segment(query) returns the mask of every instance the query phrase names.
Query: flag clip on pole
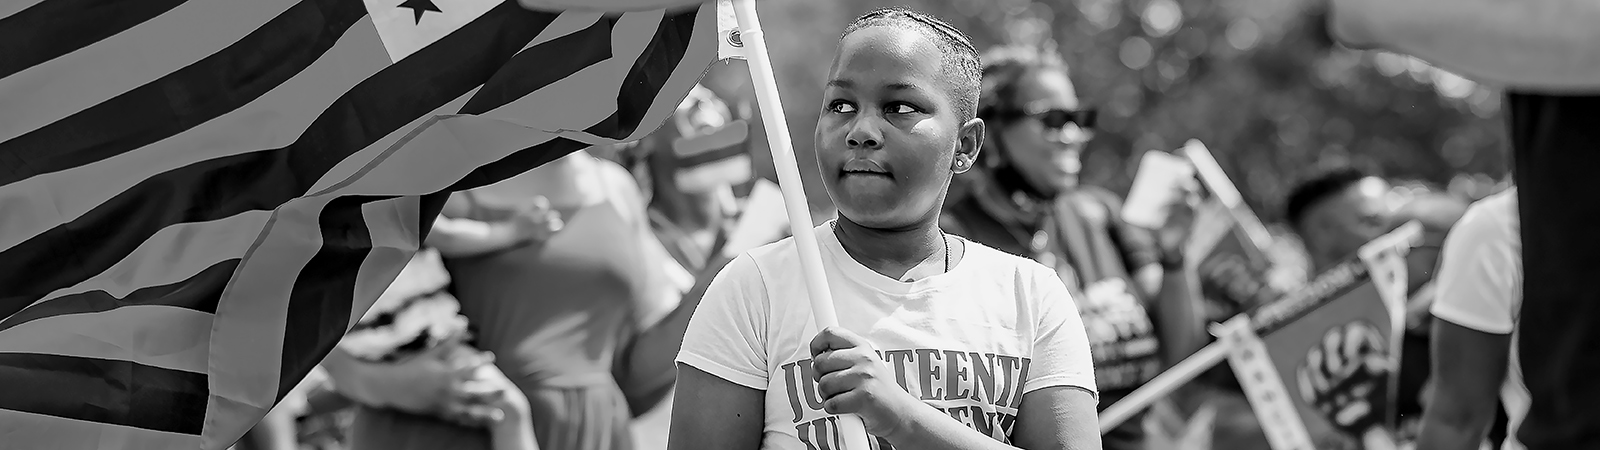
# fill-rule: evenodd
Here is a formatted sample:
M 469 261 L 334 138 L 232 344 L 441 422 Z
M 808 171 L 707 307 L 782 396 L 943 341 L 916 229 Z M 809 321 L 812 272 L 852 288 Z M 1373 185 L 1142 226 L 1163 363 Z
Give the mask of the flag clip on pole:
M 837 325 L 837 318 L 823 268 L 819 248 L 812 228 L 810 215 L 787 125 L 783 112 L 771 61 L 757 16 L 754 0 L 732 0 L 740 30 L 738 38 L 744 49 L 763 121 L 766 128 L 770 149 L 789 217 L 790 225 L 805 278 L 811 308 L 818 330 Z M 857 415 L 838 415 L 837 420 L 839 435 L 845 450 L 866 450 L 870 448 L 864 424 Z
M 1248 315 L 1239 315 L 1223 323 L 1212 326 L 1221 343 L 1225 343 L 1230 349 L 1228 356 L 1229 363 L 1261 425 L 1270 447 L 1275 450 L 1314 450 L 1315 448 L 1296 407 L 1281 378 L 1274 367 L 1265 345 L 1252 328 Z
M 1177 389 L 1225 359 L 1230 347 L 1221 341 L 1209 344 L 1177 364 L 1153 378 L 1119 401 L 1111 405 L 1099 415 L 1100 432 L 1104 435 L 1123 423 L 1134 415 Z

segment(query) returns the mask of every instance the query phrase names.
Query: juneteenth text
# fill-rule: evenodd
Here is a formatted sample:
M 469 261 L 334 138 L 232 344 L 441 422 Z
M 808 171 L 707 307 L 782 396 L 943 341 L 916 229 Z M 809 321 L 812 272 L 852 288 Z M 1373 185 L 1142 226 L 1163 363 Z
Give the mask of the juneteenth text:
M 1030 362 L 1028 358 L 986 353 L 936 349 L 879 350 L 878 355 L 893 372 L 899 385 L 926 403 L 948 414 L 958 422 L 1002 442 L 1008 442 L 1015 420 Z M 811 360 L 807 359 L 783 364 L 782 369 L 798 438 L 812 450 L 839 450 L 843 441 L 838 434 L 837 419 L 823 411 L 822 398 L 818 392 Z M 889 449 L 894 448 L 881 438 L 874 441 L 874 448 Z

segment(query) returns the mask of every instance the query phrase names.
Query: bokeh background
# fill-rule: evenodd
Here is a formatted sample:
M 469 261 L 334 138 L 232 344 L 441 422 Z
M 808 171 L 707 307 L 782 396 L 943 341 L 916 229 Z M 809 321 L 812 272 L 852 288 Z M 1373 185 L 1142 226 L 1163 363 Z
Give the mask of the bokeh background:
M 1080 97 L 1102 110 L 1100 131 L 1084 157 L 1084 181 L 1125 195 L 1142 151 L 1174 149 L 1196 137 L 1210 148 L 1256 212 L 1269 224 L 1282 220 L 1282 198 L 1297 178 L 1327 165 L 1354 164 L 1404 184 L 1480 198 L 1509 172 L 1500 92 L 1402 55 L 1345 49 L 1329 42 L 1315 0 L 864 0 L 834 1 L 768 0 L 759 5 L 794 145 L 817 218 L 831 215 L 831 203 L 818 183 L 812 148 L 821 90 L 838 34 L 855 16 L 878 7 L 904 5 L 939 15 L 972 35 L 980 50 L 1000 43 L 1053 41 L 1069 63 Z M 720 94 L 753 108 L 754 98 L 744 61 L 717 63 L 705 82 Z M 764 134 L 756 136 L 761 172 L 774 179 Z

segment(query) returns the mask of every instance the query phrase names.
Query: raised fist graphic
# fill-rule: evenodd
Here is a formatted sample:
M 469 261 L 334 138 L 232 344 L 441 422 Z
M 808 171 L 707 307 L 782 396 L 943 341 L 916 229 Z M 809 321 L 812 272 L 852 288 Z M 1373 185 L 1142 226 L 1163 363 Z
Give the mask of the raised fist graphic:
M 1364 321 L 1357 321 L 1330 328 L 1319 343 L 1308 351 L 1305 362 L 1297 370 L 1299 390 L 1303 399 L 1312 405 L 1337 428 L 1352 436 L 1359 436 L 1381 423 L 1386 391 L 1384 382 L 1394 368 L 1388 357 L 1383 335 L 1376 326 Z

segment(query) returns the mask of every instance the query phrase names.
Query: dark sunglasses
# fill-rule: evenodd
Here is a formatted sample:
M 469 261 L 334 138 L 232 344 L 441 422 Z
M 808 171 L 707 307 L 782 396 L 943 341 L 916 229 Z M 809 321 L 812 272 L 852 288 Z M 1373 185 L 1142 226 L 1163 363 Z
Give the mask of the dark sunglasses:
M 1056 109 L 1050 109 L 1034 112 L 1027 112 L 1018 110 L 1007 111 L 1001 115 L 1008 118 L 1028 117 L 1038 121 L 1048 129 L 1061 129 L 1070 123 L 1086 130 L 1094 128 L 1097 116 L 1097 110 L 1090 108 L 1076 110 Z

